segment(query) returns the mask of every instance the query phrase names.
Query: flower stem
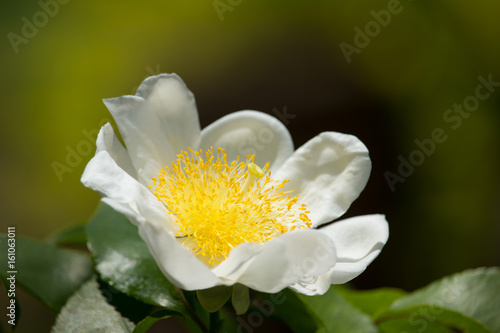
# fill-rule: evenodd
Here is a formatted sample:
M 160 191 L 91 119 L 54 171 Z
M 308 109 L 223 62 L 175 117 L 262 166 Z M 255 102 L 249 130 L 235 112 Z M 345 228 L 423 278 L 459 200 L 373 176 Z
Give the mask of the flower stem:
M 181 289 L 175 286 L 176 289 L 179 295 L 181 300 L 184 304 L 194 322 L 200 327 L 201 331 L 205 333 L 209 332 L 208 328 L 206 326 L 201 319 L 192 308 L 185 297 L 185 296 Z
M 218 332 L 219 322 L 219 311 L 215 311 L 217 312 L 211 312 L 210 315 L 210 326 L 209 333 L 216 333 Z

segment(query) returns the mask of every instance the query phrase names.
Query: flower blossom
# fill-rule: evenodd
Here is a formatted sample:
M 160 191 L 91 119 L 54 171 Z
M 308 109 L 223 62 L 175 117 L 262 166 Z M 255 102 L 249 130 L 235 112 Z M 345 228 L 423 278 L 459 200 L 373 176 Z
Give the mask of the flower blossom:
M 239 283 L 259 291 L 273 293 L 289 287 L 298 292 L 309 295 L 324 294 L 332 284 L 345 283 L 363 272 L 380 252 L 388 238 L 388 226 L 384 216 L 376 214 L 350 218 L 318 228 L 342 215 L 365 187 L 372 166 L 366 146 L 354 136 L 333 132 L 324 132 L 313 138 L 295 151 L 291 137 L 285 126 L 275 118 L 260 112 L 247 110 L 225 115 L 201 131 L 194 96 L 176 74 L 162 74 L 144 79 L 135 96 L 125 96 L 103 100 L 117 124 L 126 147 L 121 144 L 109 123 L 102 127 L 98 136 L 96 153 L 86 167 L 81 179 L 84 185 L 99 192 L 104 202 L 125 216 L 138 227 L 138 231 L 164 275 L 175 285 L 186 290 L 199 290 L 221 285 L 229 286 Z

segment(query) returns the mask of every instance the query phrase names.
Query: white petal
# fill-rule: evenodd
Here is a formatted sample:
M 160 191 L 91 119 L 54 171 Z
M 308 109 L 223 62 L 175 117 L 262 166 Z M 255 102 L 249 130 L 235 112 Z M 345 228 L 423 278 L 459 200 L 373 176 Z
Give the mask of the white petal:
M 184 290 L 194 290 L 205 289 L 225 284 L 213 274 L 211 270 L 200 261 L 190 252 L 176 241 L 172 233 L 170 233 L 163 227 L 154 223 L 146 223 L 139 226 L 139 233 L 148 246 L 159 267 L 165 276 L 174 284 Z
M 218 277 L 229 284 L 241 283 L 253 289 L 264 292 L 276 292 L 282 289 L 286 286 L 285 275 L 288 263 L 284 254 L 286 250 L 285 244 L 281 241 L 271 241 L 264 246 L 257 244 L 247 244 L 241 245 L 232 251 L 229 258 L 213 270 Z M 278 256 L 280 260 L 275 260 Z M 229 260 L 226 264 L 223 263 Z
M 140 235 L 148 246 L 159 267 L 171 282 L 184 289 L 191 290 L 209 288 L 223 283 L 205 265 L 195 258 L 193 254 L 179 244 L 173 235 L 178 228 L 176 224 L 169 219 L 165 208 L 150 191 L 119 167 L 107 152 L 101 150 L 88 164 L 82 177 L 82 183 L 86 186 L 98 191 L 103 197 L 102 201 L 108 204 L 117 211 L 127 216 L 129 220 L 138 226 Z
M 367 267 L 378 255 L 381 251 L 381 248 L 373 251 L 364 258 L 357 262 L 338 262 L 334 268 L 332 272 L 331 279 L 331 284 L 342 284 L 348 282 L 356 277 L 362 273 Z
M 389 233 L 388 229 L 388 225 L 384 215 L 375 214 L 350 218 L 332 224 L 319 230 L 329 236 L 334 242 L 337 253 L 337 264 L 327 272 L 319 275 L 313 279 L 305 279 L 289 287 L 299 293 L 307 295 L 322 295 L 330 288 L 331 284 L 340 284 L 348 282 L 363 272 L 370 263 L 377 257 L 388 238 Z
M 103 100 L 115 120 L 129 152 L 140 182 L 144 184 L 150 184 L 153 177 L 157 176 L 164 166 L 170 166 L 171 162 L 176 160 L 175 156 L 182 150 L 187 150 L 188 146 L 197 149 L 200 138 L 200 130 L 197 111 L 193 95 L 187 88 L 182 80 L 175 74 L 162 74 L 145 79 L 139 88 L 136 96 L 126 96 Z
M 110 123 L 106 123 L 101 129 L 98 135 L 96 143 L 96 154 L 102 151 L 107 151 L 119 167 L 125 171 L 134 178 L 137 178 L 137 172 L 134 167 L 131 160 L 127 150 L 123 146 L 115 134 L 113 128 Z
M 165 225 L 169 224 L 167 217 L 167 212 L 165 208 L 149 190 L 138 182 L 116 164 L 112 157 L 105 151 L 99 151 L 91 160 L 87 165 L 81 179 L 83 185 L 99 192 L 105 202 L 110 204 L 116 210 L 124 214 L 133 219 L 136 224 L 144 223 L 150 219 L 162 219 Z
M 323 228 L 319 229 L 330 237 L 334 242 L 337 253 L 337 263 L 332 272 L 332 283 L 337 284 L 344 283 L 352 279 L 362 273 L 371 262 L 378 256 L 388 239 L 389 233 L 388 224 L 384 215 L 374 214 L 355 217 L 336 222 Z
M 310 140 L 298 149 L 280 168 L 273 178 L 290 180 L 284 190 L 291 190 L 300 195 L 299 202 L 305 203 L 310 211 L 309 217 L 312 221 L 314 227 L 337 218 L 343 214 L 364 188 L 368 180 L 371 168 L 371 164 L 367 148 L 354 136 L 333 132 L 324 132 Z
M 197 109 L 193 93 L 189 90 L 181 78 L 175 74 L 162 74 L 150 77 L 143 81 L 138 89 L 137 94 L 147 100 L 152 110 L 156 115 L 162 130 L 174 151 L 177 153 L 190 147 L 196 150 L 199 145 L 200 139 L 200 128 Z
M 369 263 L 374 260 L 380 251 L 374 251 L 360 261 L 353 263 L 349 263 L 337 262 L 335 266 L 326 273 L 324 273 L 314 278 L 305 279 L 289 287 L 297 292 L 311 296 L 318 295 L 322 295 L 328 291 L 332 284 L 342 284 L 347 282 L 356 277 L 364 271 Z
M 272 171 L 277 170 L 282 164 L 293 152 L 293 143 L 290 134 L 284 125 L 277 119 L 264 113 L 256 111 L 246 110 L 232 113 L 219 119 L 202 130 L 200 148 L 207 151 L 212 145 L 215 149 L 220 147 L 225 149 L 228 156 L 228 161 L 234 160 L 239 155 L 244 161 L 246 154 L 255 154 L 255 160 L 258 165 L 262 167 L 269 161 Z
M 158 119 L 142 98 L 134 96 L 125 96 L 121 97 L 107 99 L 103 100 L 112 115 L 119 129 L 121 135 L 126 145 L 133 164 L 137 172 L 139 181 L 143 184 L 148 184 L 152 183 L 152 178 L 158 175 L 161 169 L 175 159 L 175 154 L 162 130 Z
M 304 294 L 310 296 L 319 295 L 323 295 L 330 288 L 332 283 L 331 280 L 331 276 L 333 271 L 332 267 L 328 272 L 321 274 L 316 277 L 302 280 L 290 286 L 291 289 L 299 293 Z
M 232 250 L 228 258 L 212 271 L 222 280 L 230 284 L 240 283 L 259 291 L 272 293 L 277 292 L 296 282 L 309 277 L 325 273 L 335 264 L 335 248 L 330 239 L 323 234 L 315 230 L 303 230 L 285 234 L 262 245 L 249 243 L 240 245 Z

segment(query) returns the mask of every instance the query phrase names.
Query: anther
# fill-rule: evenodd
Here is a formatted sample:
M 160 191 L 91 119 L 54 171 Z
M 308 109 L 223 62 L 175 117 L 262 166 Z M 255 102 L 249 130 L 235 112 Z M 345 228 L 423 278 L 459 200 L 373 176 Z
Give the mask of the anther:
M 247 168 L 252 175 L 258 178 L 262 178 L 265 174 L 263 170 L 257 165 L 254 163 L 250 162 L 249 164 L 248 162 Z
M 249 172 L 247 176 L 247 178 L 241 189 L 242 193 L 245 194 L 251 186 L 253 182 L 256 178 L 261 178 L 264 176 L 264 172 L 259 166 L 252 162 L 251 162 L 247 164 L 247 168 Z

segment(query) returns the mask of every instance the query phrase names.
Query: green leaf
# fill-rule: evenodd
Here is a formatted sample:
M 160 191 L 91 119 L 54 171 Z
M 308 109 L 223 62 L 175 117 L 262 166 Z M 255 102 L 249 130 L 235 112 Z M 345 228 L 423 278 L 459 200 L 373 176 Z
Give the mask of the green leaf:
M 154 305 L 147 304 L 123 293 L 110 286 L 110 285 L 101 280 L 98 280 L 99 288 L 109 304 L 115 308 L 122 316 L 127 318 L 133 322 L 136 323 L 140 322 L 150 314 L 154 308 Z
M 402 297 L 407 293 L 399 289 L 389 288 L 383 288 L 371 290 L 361 291 L 350 289 L 343 286 L 332 286 L 332 288 L 352 305 L 361 311 L 371 316 L 375 316 L 378 312 L 386 310 L 392 305 L 394 301 Z
M 10 276 L 9 271 L 17 271 L 15 275 L 16 283 L 16 287 L 24 289 L 39 300 L 54 312 L 58 312 L 72 294 L 86 281 L 93 275 L 93 267 L 90 258 L 83 254 L 74 251 L 58 248 L 48 244 L 25 238 L 19 236 L 15 238 L 15 267 L 9 269 L 7 260 L 0 260 L 0 275 L 3 281 Z M 0 253 L 7 253 L 7 235 L 0 235 Z
M 174 286 L 170 283 L 159 269 L 146 244 L 139 236 L 137 228 L 124 216 L 103 203 L 87 226 L 88 245 L 96 265 L 96 269 L 102 279 L 118 290 L 137 299 L 149 304 L 160 306 L 183 313 L 185 309 Z
M 470 270 L 444 278 L 429 285 L 394 302 L 391 308 L 392 310 L 415 309 L 414 306 L 423 305 L 422 308 L 429 305 L 450 310 L 461 314 L 465 317 L 469 317 L 482 324 L 494 332 L 500 332 L 500 268 L 481 268 L 483 269 Z
M 197 296 L 200 303 L 203 307 L 205 309 L 210 313 L 218 311 L 224 304 L 228 301 L 232 294 L 232 287 L 222 286 L 217 286 L 212 288 L 201 290 L 196 291 Z
M 50 236 L 46 241 L 50 244 L 57 246 L 66 245 L 74 245 L 86 247 L 87 245 L 87 239 L 85 230 L 86 226 L 85 224 L 79 224 L 77 225 L 73 225 L 65 228 Z
M 232 303 L 237 315 L 240 315 L 246 313 L 250 305 L 249 288 L 241 284 L 235 284 L 233 287 L 232 298 L 231 296 Z
M 395 316 L 392 320 L 382 322 L 378 325 L 380 332 L 385 333 L 423 333 L 421 332 L 430 333 L 453 333 L 464 332 L 457 330 L 452 330 L 451 328 L 444 326 L 440 323 L 435 321 L 423 320 L 424 319 L 413 315 L 411 318 L 405 317 L 407 316 L 400 317 Z M 466 332 L 474 333 L 483 332 L 483 331 L 468 331 Z
M 141 321 L 135 328 L 132 333 L 143 333 L 147 332 L 150 327 L 158 321 L 171 317 L 171 316 L 180 315 L 179 313 L 175 311 L 167 310 L 163 309 L 155 312 Z
M 309 332 L 316 332 L 323 324 L 320 317 L 313 312 L 299 297 L 299 295 L 288 289 L 286 289 L 274 294 L 258 293 L 261 297 L 254 299 L 251 303 L 250 311 L 248 311 L 248 317 L 252 316 L 256 317 L 253 321 L 240 319 L 238 320 L 240 325 L 248 330 L 253 328 L 255 322 L 257 322 L 258 313 L 262 319 L 269 317 L 273 317 L 285 323 L 296 333 Z
M 398 310 L 389 310 L 380 315 L 375 321 L 383 332 L 390 333 L 400 333 L 401 331 L 438 333 L 439 332 L 462 332 L 485 333 L 491 333 L 493 332 L 480 323 L 460 313 L 436 306 L 426 305 L 417 305 Z
M 378 330 L 371 320 L 370 316 L 366 315 L 349 303 L 341 296 L 336 292 L 334 288 L 330 288 L 324 295 L 318 296 L 306 296 L 301 294 L 297 294 L 298 298 L 306 305 L 309 311 L 314 312 L 316 316 L 320 318 L 322 325 L 325 329 L 324 332 L 340 333 L 345 332 L 359 332 L 365 333 L 378 332 Z
M 275 294 L 260 294 L 265 295 L 263 301 L 256 300 L 251 304 L 265 316 L 272 316 L 279 319 L 287 324 L 291 330 L 297 333 L 308 332 L 328 332 L 332 333 L 355 332 L 365 333 L 378 332 L 377 328 L 372 322 L 369 316 L 363 313 L 350 304 L 331 287 L 328 292 L 320 296 L 307 296 L 299 294 L 287 289 Z
M 57 317 L 56 322 L 51 332 L 56 333 L 104 332 L 109 333 L 115 333 L 132 332 L 135 325 L 129 320 L 121 315 L 114 307 L 107 303 L 106 299 L 99 289 L 98 283 L 95 278 L 86 283 L 70 298 Z

